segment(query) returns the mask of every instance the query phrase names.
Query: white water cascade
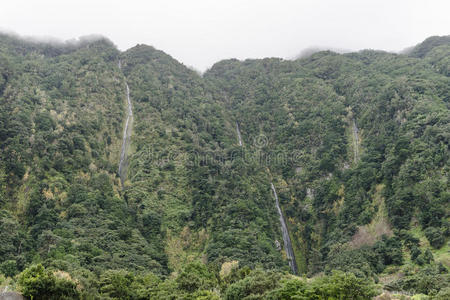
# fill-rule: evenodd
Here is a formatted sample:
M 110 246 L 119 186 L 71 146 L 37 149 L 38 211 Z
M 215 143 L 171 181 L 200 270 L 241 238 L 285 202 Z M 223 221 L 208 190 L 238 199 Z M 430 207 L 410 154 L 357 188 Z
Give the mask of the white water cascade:
M 359 139 L 358 132 L 358 128 L 357 128 L 355 120 L 353 118 L 353 125 L 352 123 L 353 132 L 354 156 L 354 162 L 356 163 L 359 159 L 359 142 L 358 144 Z
M 128 84 L 126 82 L 126 87 L 127 109 L 127 117 L 123 133 L 123 139 L 120 157 L 119 166 L 119 171 L 118 171 L 120 178 L 122 187 L 126 177 L 127 153 L 130 143 L 131 131 L 131 124 L 133 120 L 132 104 L 130 98 L 130 92 Z M 118 65 L 121 70 L 121 61 L 119 61 Z
M 239 146 L 242 147 L 242 141 L 239 125 L 237 121 L 236 123 L 236 129 L 238 137 Z
M 278 198 L 275 187 L 274 186 L 272 182 L 271 184 L 271 188 L 273 192 L 276 201 L 276 205 L 279 216 L 282 232 L 282 236 L 285 250 L 288 261 L 293 274 L 297 274 L 297 266 L 293 249 L 289 234 L 286 223 L 284 218 L 280 207 Z

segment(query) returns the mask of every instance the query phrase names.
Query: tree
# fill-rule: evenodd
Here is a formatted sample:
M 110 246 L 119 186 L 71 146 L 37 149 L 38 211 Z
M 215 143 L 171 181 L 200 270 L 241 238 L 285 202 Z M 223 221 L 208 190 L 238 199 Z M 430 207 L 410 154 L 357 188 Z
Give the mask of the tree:
M 56 277 L 52 271 L 46 269 L 40 264 L 29 267 L 19 274 L 18 281 L 20 290 L 25 297 L 29 297 L 36 300 L 45 299 L 53 300 L 68 299 L 80 299 L 80 293 L 77 289 L 76 283 L 74 281 Z
M 100 292 L 103 294 L 108 296 L 113 299 L 135 299 L 135 292 L 132 287 L 132 282 L 133 284 L 135 278 L 133 274 L 124 270 L 109 270 L 102 274 L 100 280 Z
M 426 237 L 430 243 L 430 245 L 434 248 L 438 248 L 442 247 L 445 242 L 445 239 L 443 235 L 441 230 L 439 228 L 431 227 L 427 227 L 424 232 Z
M 4 274 L 8 277 L 12 277 L 18 273 L 16 260 L 7 260 L 0 264 L 0 272 Z
M 337 272 L 333 272 L 332 276 L 324 277 L 315 280 L 311 288 L 313 295 L 319 299 L 334 299 L 349 299 L 357 300 L 370 299 L 377 295 L 374 285 L 364 278 L 357 278 L 354 274 L 335 271 Z M 311 292 L 307 292 L 308 296 L 314 299 L 311 294 Z
M 199 262 L 192 262 L 187 265 L 176 279 L 179 288 L 189 292 L 193 292 L 201 289 L 204 290 L 211 289 L 217 285 L 217 280 L 214 274 L 209 271 L 206 265 Z

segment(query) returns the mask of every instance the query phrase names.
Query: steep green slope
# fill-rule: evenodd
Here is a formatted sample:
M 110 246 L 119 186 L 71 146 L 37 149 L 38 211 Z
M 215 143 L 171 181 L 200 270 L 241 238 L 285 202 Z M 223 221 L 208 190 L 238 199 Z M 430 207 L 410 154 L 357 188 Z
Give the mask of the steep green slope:
M 227 60 L 219 62 L 201 76 L 154 47 L 139 45 L 121 53 L 106 39 L 86 39 L 77 44 L 51 44 L 31 42 L 1 35 L 0 48 L 0 272 L 12 278 L 32 264 L 43 263 L 29 268 L 14 280 L 26 295 L 49 298 L 49 290 L 73 297 L 127 299 L 169 298 L 174 299 L 218 298 L 233 299 L 251 298 L 284 299 L 288 296 L 322 297 L 350 297 L 353 291 L 363 299 L 375 294 L 371 282 L 380 280 L 383 288 L 431 295 L 448 293 L 449 179 L 450 86 L 449 71 L 450 45 L 447 37 L 433 37 L 416 46 L 408 55 L 368 50 L 341 55 L 326 50 L 292 62 L 276 58 L 243 61 Z M 286 220 L 299 273 L 308 275 L 327 274 L 308 283 L 287 275 L 289 268 L 271 182 L 278 195 L 283 216 Z M 133 111 L 126 172 L 122 185 L 118 172 L 127 109 L 126 88 L 128 83 Z M 33 277 L 48 278 L 49 287 L 33 290 Z
M 234 153 L 238 153 L 233 121 L 220 101 L 214 101 L 210 87 L 195 73 L 161 52 L 146 46 L 137 46 L 125 52 L 122 56 L 123 69 L 130 87 L 135 107 L 135 124 L 132 145 L 135 150 L 130 159 L 129 181 L 126 186 L 126 197 L 138 220 L 142 231 L 147 238 L 155 243 L 165 238 L 167 242 L 159 244 L 166 249 L 172 268 L 179 269 L 181 263 L 206 255 L 208 261 L 222 262 L 228 259 L 238 259 L 245 265 L 282 266 L 281 256 L 274 246 L 274 241 L 277 230 L 275 207 L 270 192 L 267 178 L 261 179 L 262 168 L 256 164 L 244 165 L 232 159 Z
M 329 264 L 334 268 L 350 269 L 355 265 L 349 262 L 333 263 L 333 254 L 341 259 L 345 250 L 351 248 L 347 243 L 362 226 L 373 222 L 378 210 L 386 206 L 389 222 L 383 219 L 374 237 L 358 245 L 373 244 L 384 233 L 409 228 L 413 219 L 418 221 L 423 230 L 434 231 L 442 244 L 444 235 L 448 234 L 448 169 L 449 115 L 448 110 L 449 80 L 442 68 L 436 68 L 427 56 L 422 60 L 400 55 L 371 51 L 363 51 L 358 53 L 343 55 L 326 52 L 317 53 L 309 58 L 292 62 L 275 59 L 219 62 L 204 77 L 220 87 L 230 100 L 228 107 L 238 119 L 243 138 L 259 148 L 258 139 L 265 140 L 264 154 L 272 157 L 269 167 L 284 187 L 280 194 L 285 211 L 291 222 L 292 234 L 296 239 L 301 271 L 317 272 Z M 441 62 L 447 60 L 450 54 L 440 47 Z M 382 265 L 390 264 L 392 260 L 379 258 Z M 361 268 L 360 263 L 367 263 L 367 256 L 363 262 L 355 262 L 356 270 Z M 369 269 L 380 270 L 373 262 Z M 381 192 L 381 202 L 375 200 Z
M 64 270 L 85 270 L 99 272 L 107 268 L 150 268 L 158 272 L 164 272 L 163 264 L 139 232 L 133 228 L 134 224 L 118 186 L 117 170 L 125 108 L 125 81 L 117 67 L 118 51 L 109 41 L 102 39 L 67 49 L 61 44 L 62 49 L 55 54 L 52 47 L 16 40 L 9 45 L 9 38 L 2 37 L 1 61 L 3 78 L 0 112 L 1 161 L 0 165 L 2 190 L 0 227 L 2 232 L 0 254 L 2 261 L 14 273 L 32 262 L 44 261 L 48 264 Z M 23 52 L 17 51 L 19 45 Z

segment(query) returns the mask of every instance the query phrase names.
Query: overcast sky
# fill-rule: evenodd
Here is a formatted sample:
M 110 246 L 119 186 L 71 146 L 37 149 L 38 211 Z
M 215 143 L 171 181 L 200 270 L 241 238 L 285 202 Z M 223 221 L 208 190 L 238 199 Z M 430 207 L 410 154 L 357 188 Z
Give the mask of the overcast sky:
M 356 50 L 366 48 L 398 51 L 418 43 L 430 35 L 450 35 L 450 0 L 399 0 L 378 0 L 374 1 L 354 0 L 293 0 L 178 0 L 120 0 L 41 0 L 3 0 L 0 6 L 0 29 L 12 31 L 20 35 L 54 37 L 65 40 L 91 34 L 101 34 L 112 40 L 123 51 L 139 43 L 149 44 L 164 51 L 185 64 L 203 71 L 219 60 L 233 57 L 241 59 L 248 58 L 277 57 L 292 58 L 308 47 L 329 47 Z

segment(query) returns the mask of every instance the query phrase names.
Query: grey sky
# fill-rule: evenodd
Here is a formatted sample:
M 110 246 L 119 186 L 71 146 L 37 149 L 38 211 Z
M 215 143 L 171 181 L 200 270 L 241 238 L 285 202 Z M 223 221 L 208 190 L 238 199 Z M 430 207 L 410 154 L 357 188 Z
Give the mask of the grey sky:
M 315 46 L 357 50 L 367 48 L 398 51 L 415 44 L 429 36 L 450 34 L 450 0 L 409 1 L 381 0 L 372 1 L 354 0 L 305 0 L 301 1 L 281 0 L 219 0 L 149 0 L 145 1 L 127 0 L 75 0 L 45 0 L 39 1 L 3 0 L 0 7 L 0 28 L 27 36 L 48 36 L 63 39 L 70 39 L 89 34 L 100 34 L 108 36 L 122 51 L 139 43 L 149 44 L 164 51 L 185 64 L 203 71 L 219 60 L 233 57 L 241 59 L 246 58 L 277 57 L 290 58 L 296 56 L 303 49 Z

